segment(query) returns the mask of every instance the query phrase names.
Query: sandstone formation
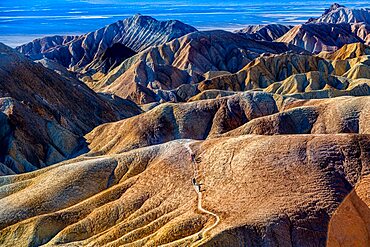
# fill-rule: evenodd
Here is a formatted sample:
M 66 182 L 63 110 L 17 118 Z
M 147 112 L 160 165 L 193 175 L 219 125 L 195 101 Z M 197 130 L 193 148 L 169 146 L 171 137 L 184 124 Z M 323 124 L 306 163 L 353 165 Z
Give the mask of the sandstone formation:
M 258 92 L 252 92 L 233 96 L 211 100 L 198 101 L 184 104 L 184 103 L 175 104 L 171 103 L 162 104 L 149 111 L 134 117 L 116 122 L 102 125 L 96 128 L 86 136 L 90 151 L 102 154 L 108 154 L 121 152 L 178 139 L 192 139 L 201 140 L 211 136 L 224 133 L 240 126 L 244 123 L 252 119 L 272 114 L 277 112 L 277 106 L 272 94 Z
M 238 72 L 233 74 L 224 74 L 204 80 L 197 84 L 197 90 L 193 90 L 194 95 L 187 95 L 187 100 L 199 93 L 211 90 L 235 91 L 258 90 L 292 96 L 294 94 L 309 93 L 305 95 L 297 95 L 297 97 L 320 98 L 327 98 L 331 94 L 332 96 L 351 95 L 355 96 L 368 95 L 369 81 L 370 77 L 368 68 L 370 64 L 369 47 L 361 43 L 347 44 L 335 52 L 322 52 L 316 56 L 305 54 L 287 53 L 274 55 L 274 54 L 261 55 L 248 64 Z M 176 96 L 178 90 L 171 90 Z
M 355 58 L 367 55 L 370 55 L 370 47 L 361 43 L 356 43 L 352 44 L 347 44 L 342 47 L 338 50 L 334 52 L 322 52 L 317 56 L 330 60 L 343 60 Z
M 99 96 L 81 82 L 73 78 L 63 77 L 39 64 L 31 61 L 12 49 L 0 43 L 0 117 L 1 121 L 0 136 L 0 162 L 8 168 L 4 173 L 20 173 L 37 169 L 60 161 L 75 155 L 78 150 L 85 146 L 82 136 L 98 125 L 107 122 L 115 121 L 138 114 L 142 111 L 133 103 L 127 100 L 119 107 L 104 98 Z
M 79 36 L 60 36 L 46 37 L 38 39 L 24 45 L 17 47 L 17 50 L 33 59 L 40 59 L 44 57 L 53 60 L 74 71 L 79 71 L 92 62 L 102 56 L 105 51 L 115 43 L 119 43 L 124 45 L 137 52 L 144 50 L 148 47 L 163 44 L 171 40 L 182 36 L 188 33 L 196 31 L 196 29 L 178 21 L 171 21 L 161 22 L 148 16 L 143 16 L 138 14 L 130 18 L 109 25 L 96 31 Z
M 337 4 L 333 4 L 330 8 L 326 10 L 320 18 L 310 18 L 307 23 L 296 26 L 289 31 L 282 37 L 276 40 L 278 41 L 291 43 L 310 51 L 316 53 L 324 51 L 334 51 L 340 48 L 345 44 L 357 42 L 362 42 L 366 44 L 370 44 L 370 9 L 353 9 Z

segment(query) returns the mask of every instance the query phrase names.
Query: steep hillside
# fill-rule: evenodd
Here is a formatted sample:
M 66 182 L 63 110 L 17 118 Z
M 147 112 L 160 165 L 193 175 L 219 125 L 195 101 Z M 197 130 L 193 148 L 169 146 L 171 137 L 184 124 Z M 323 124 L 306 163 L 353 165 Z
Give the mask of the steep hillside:
M 103 246 L 191 246 L 259 246 L 273 243 L 283 246 L 325 246 L 329 218 L 361 175 L 361 169 L 368 166 L 369 154 L 367 150 L 370 140 L 368 136 L 345 135 L 297 135 L 293 136 L 243 136 L 232 138 L 213 139 L 201 142 L 189 141 L 175 141 L 160 145 L 139 149 L 116 155 L 96 157 L 84 157 L 57 165 L 37 172 L 15 177 L 1 178 L 0 221 L 0 242 L 2 246 L 27 245 L 33 246 L 46 245 L 81 246 L 92 245 Z M 194 170 L 191 151 L 197 159 L 198 180 L 202 182 L 201 206 L 215 214 L 221 220 L 213 227 L 216 217 L 199 209 L 197 194 L 192 185 Z
M 267 92 L 282 94 L 310 93 L 305 96 L 319 98 L 328 97 L 328 90 L 331 90 L 334 96 L 346 95 L 346 91 L 351 95 L 367 95 L 368 81 L 370 77 L 368 68 L 370 64 L 369 47 L 360 43 L 355 43 L 344 46 L 335 52 L 322 52 L 316 56 L 305 54 L 288 53 L 282 54 L 265 54 L 258 57 L 248 64 L 238 72 L 233 74 L 221 74 L 202 81 L 196 85 L 196 90 L 188 91 L 187 100 L 199 93 L 210 90 L 244 91 L 249 90 L 263 90 Z M 177 95 L 181 88 L 171 91 Z M 303 95 L 297 97 L 306 97 Z
M 328 235 L 327 247 L 353 246 L 370 246 L 370 237 L 369 239 L 370 231 L 370 196 L 369 198 L 370 190 L 370 176 L 368 175 L 363 176 L 355 188 L 345 199 L 334 213 L 330 221 Z
M 40 64 L 34 63 L 12 49 L 0 43 L 0 117 L 1 121 L 0 142 L 1 149 L 0 154 L 0 161 L 13 172 L 18 173 L 34 170 L 60 161 L 68 158 L 84 146 L 82 136 L 95 127 L 105 122 L 115 121 L 138 114 L 142 111 L 132 102 L 125 100 L 126 104 L 119 107 L 99 96 L 85 85 L 79 81 L 64 77 L 44 67 Z

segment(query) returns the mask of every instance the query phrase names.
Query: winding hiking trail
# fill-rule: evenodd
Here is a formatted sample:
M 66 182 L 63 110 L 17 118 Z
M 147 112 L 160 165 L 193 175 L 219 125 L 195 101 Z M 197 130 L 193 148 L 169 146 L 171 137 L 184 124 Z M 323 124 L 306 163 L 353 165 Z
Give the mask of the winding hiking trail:
M 184 146 L 190 155 L 191 160 L 194 173 L 193 177 L 191 182 L 193 183 L 194 189 L 198 196 L 197 197 L 198 202 L 197 205 L 197 209 L 201 212 L 210 215 L 215 218 L 215 222 L 210 226 L 195 233 L 191 235 L 160 246 L 162 247 L 166 247 L 182 245 L 188 242 L 194 242 L 190 245 L 185 245 L 188 246 L 195 247 L 200 245 L 205 239 L 205 235 L 219 224 L 221 218 L 215 213 L 203 208 L 202 203 L 202 195 L 201 184 L 197 183 L 197 180 L 199 173 L 198 165 L 195 156 L 195 154 L 190 147 L 190 141 L 184 144 Z M 96 159 L 104 157 L 104 155 L 99 156 L 85 156 L 84 159 Z
M 198 196 L 198 210 L 206 214 L 208 214 L 212 216 L 216 219 L 215 223 L 199 232 L 201 238 L 190 246 L 198 246 L 202 241 L 207 232 L 208 232 L 214 228 L 218 225 L 220 221 L 220 217 L 217 214 L 203 208 L 202 203 L 202 191 L 200 185 L 201 184 L 195 183 L 194 188 Z M 195 159 L 195 155 L 191 148 L 190 147 L 190 142 L 187 142 L 184 146 L 186 147 L 191 157 L 192 165 L 193 163 L 194 174 L 193 181 L 196 181 L 198 174 L 198 166 Z

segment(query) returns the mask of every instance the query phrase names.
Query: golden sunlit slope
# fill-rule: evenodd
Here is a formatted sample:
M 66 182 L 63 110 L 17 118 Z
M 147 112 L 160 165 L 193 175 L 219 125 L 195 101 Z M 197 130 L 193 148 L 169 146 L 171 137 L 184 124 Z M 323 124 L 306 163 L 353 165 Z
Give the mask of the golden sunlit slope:
M 329 226 L 327 246 L 330 247 L 359 246 L 370 246 L 370 177 L 368 174 L 369 170 L 367 170 L 367 175 L 363 176 L 352 192 L 348 195 L 335 212 L 331 218 Z
M 285 246 L 296 246 L 325 245 L 327 226 L 331 215 L 359 178 L 369 161 L 369 136 L 359 135 L 323 135 L 261 136 L 246 135 L 238 137 L 214 139 L 203 141 L 175 141 L 160 145 L 143 148 L 115 155 L 96 157 L 83 157 L 46 168 L 29 174 L 0 178 L 0 242 L 2 246 L 59 246 L 158 246 L 162 244 L 169 246 L 188 246 L 192 243 L 205 246 L 257 246 L 273 243 Z M 197 160 L 198 180 L 202 182 L 203 197 L 202 206 L 220 217 L 220 222 L 213 229 L 203 236 L 199 234 L 213 224 L 215 217 L 197 210 L 197 195 L 191 182 L 195 170 L 187 146 L 194 152 Z

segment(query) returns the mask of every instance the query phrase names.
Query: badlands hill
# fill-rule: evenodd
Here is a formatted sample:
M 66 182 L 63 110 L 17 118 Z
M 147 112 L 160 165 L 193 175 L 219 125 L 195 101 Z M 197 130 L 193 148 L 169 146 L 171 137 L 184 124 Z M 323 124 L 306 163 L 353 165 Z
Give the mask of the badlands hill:
M 354 33 L 350 24 L 346 23 L 339 24 L 321 23 L 309 23 L 295 26 L 281 37 L 276 40 L 280 42 L 285 42 L 296 45 L 305 49 L 311 52 L 316 53 L 323 51 L 334 51 L 340 48 L 346 44 L 360 42 L 365 42 Z
M 126 60 L 119 66 L 110 72 L 105 76 L 95 81 L 91 81 L 87 80 L 89 84 L 94 90 L 99 91 L 113 93 L 119 96 L 130 99 L 140 104 L 148 103 L 161 100 L 161 97 L 157 94 L 157 90 L 172 90 L 184 84 L 196 83 L 204 79 L 204 74 L 210 71 L 224 71 L 232 73 L 236 72 L 261 54 L 266 53 L 280 54 L 288 51 L 292 51 L 298 53 L 307 53 L 307 52 L 293 45 L 288 44 L 253 40 L 240 35 L 224 31 L 209 31 L 205 32 L 195 32 L 174 40 L 163 45 L 150 48 Z
M 279 24 L 266 24 L 264 25 L 250 25 L 240 30 L 235 31 L 235 32 L 246 36 L 252 39 L 258 40 L 273 41 L 281 37 L 282 36 L 292 28 L 292 26 L 287 26 Z
M 309 19 L 307 23 L 295 26 L 281 37 L 275 40 L 282 42 L 286 42 L 294 44 L 307 50 L 316 53 L 323 51 L 334 51 L 340 48 L 345 44 L 348 44 L 356 42 L 361 42 L 366 44 L 370 44 L 370 9 L 353 9 L 337 4 L 333 4 L 330 8 L 325 11 L 321 17 Z
M 197 98 L 196 94 L 202 95 L 204 98 L 206 94 L 210 95 L 217 90 L 228 91 L 232 94 L 236 91 L 258 90 L 301 98 L 319 98 L 349 94 L 350 95 L 368 95 L 370 78 L 369 72 L 369 47 L 360 43 L 355 43 L 343 46 L 344 47 L 333 53 L 323 52 L 318 55 L 300 54 L 293 53 L 275 54 L 266 54 L 258 57 L 249 63 L 239 71 L 233 74 L 229 73 L 214 76 L 198 83 L 195 90 L 188 92 L 187 100 L 193 100 L 191 97 Z M 175 89 L 173 92 L 178 93 Z
M 120 99 L 126 103 L 119 107 L 103 97 L 99 96 L 80 81 L 63 77 L 37 63 L 31 61 L 12 49 L 0 43 L 0 117 L 1 121 L 0 142 L 1 149 L 0 158 L 1 174 L 11 174 L 31 171 L 61 161 L 74 155 L 78 150 L 84 146 L 82 136 L 98 125 L 139 114 L 141 110 L 131 101 Z
M 165 105 L 135 117 L 138 121 L 130 119 L 115 123 L 102 125 L 88 135 L 92 149 L 89 154 L 31 173 L 18 176 L 0 178 L 1 184 L 0 190 L 1 244 L 8 247 L 17 244 L 32 246 L 84 246 L 88 245 L 105 246 L 257 246 L 274 244 L 284 246 L 325 246 L 329 220 L 342 201 L 369 168 L 370 146 L 368 119 L 370 102 L 368 97 L 359 98 L 347 97 L 330 100 L 303 100 L 286 99 L 283 104 L 276 102 L 266 92 L 244 97 L 248 100 L 233 97 L 182 104 Z M 204 107 L 212 107 L 217 101 L 220 106 L 214 116 L 207 117 L 213 129 L 229 130 L 241 124 L 243 118 L 248 124 L 260 119 L 261 114 L 289 114 L 293 117 L 298 112 L 312 111 L 311 116 L 317 118 L 313 131 L 303 132 L 298 130 L 309 127 L 298 115 L 296 120 L 286 117 L 273 122 L 289 126 L 291 135 L 275 135 L 287 133 L 270 132 L 259 135 L 232 134 L 222 137 L 210 136 L 202 123 L 205 118 Z M 191 183 L 194 173 L 198 180 L 202 182 L 202 206 L 215 215 L 200 211 L 198 197 Z M 168 125 L 164 116 L 174 116 L 172 120 L 173 126 Z M 154 140 L 149 146 L 141 141 Z M 301 133 L 327 133 L 322 135 Z M 194 154 L 197 163 L 191 162 Z M 337 127 L 348 125 L 351 129 Z M 338 134 L 347 132 L 363 134 Z M 181 138 L 192 138 L 200 140 L 187 140 Z M 145 133 L 145 128 L 154 132 Z M 224 123 L 234 123 L 231 127 Z M 332 122 L 332 116 L 338 117 Z M 333 115 L 327 115 L 331 110 Z
M 238 33 L 219 31 L 200 32 L 178 21 L 160 22 L 148 17 L 138 15 L 86 35 L 46 37 L 17 48 L 30 58 L 0 43 L 0 246 L 274 246 L 308 247 L 313 246 L 368 246 L 369 240 L 370 108 L 370 48 L 366 44 L 368 33 L 367 24 L 314 21 L 291 28 L 279 25 L 250 26 Z M 320 19 L 327 20 L 337 12 L 355 16 L 351 20 L 360 20 L 360 12 L 334 4 Z
M 196 29 L 178 21 L 171 21 L 161 22 L 148 16 L 143 16 L 138 14 L 130 18 L 112 24 L 93 32 L 88 33 L 80 36 L 55 36 L 38 39 L 18 47 L 16 49 L 22 53 L 34 59 L 40 59 L 44 57 L 53 60 L 74 71 L 78 71 L 88 65 L 93 61 L 101 58 L 106 50 L 116 43 L 122 44 L 136 52 L 141 51 L 149 47 L 162 44 L 184 35 L 188 33 L 196 31 Z

